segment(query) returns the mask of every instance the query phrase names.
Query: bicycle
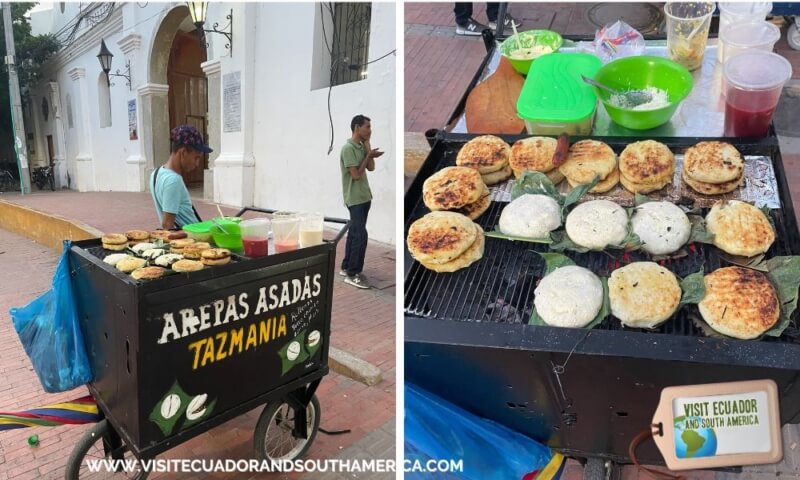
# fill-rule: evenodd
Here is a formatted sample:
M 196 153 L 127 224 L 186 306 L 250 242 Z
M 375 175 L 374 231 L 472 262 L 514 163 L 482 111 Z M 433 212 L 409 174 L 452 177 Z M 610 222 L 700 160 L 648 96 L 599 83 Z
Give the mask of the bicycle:
M 3 169 L 0 169 L 0 192 L 13 191 L 19 191 L 19 180 L 15 178 L 11 171 Z

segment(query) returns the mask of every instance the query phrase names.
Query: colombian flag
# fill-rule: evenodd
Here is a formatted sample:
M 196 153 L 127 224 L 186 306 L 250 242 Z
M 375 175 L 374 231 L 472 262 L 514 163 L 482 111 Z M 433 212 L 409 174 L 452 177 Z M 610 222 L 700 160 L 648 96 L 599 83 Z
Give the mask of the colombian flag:
M 553 452 L 553 456 L 545 467 L 539 470 L 534 471 L 524 476 L 521 480 L 558 480 L 561 476 L 564 470 L 566 463 L 566 458 L 561 454 L 557 452 Z

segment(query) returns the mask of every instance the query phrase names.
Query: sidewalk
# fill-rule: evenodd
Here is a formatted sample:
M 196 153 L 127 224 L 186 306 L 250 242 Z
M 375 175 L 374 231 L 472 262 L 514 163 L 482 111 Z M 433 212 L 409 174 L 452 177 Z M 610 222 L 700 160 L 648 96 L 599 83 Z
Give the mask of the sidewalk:
M 348 434 L 329 436 L 320 432 L 306 457 L 310 459 L 341 458 L 358 458 L 364 450 L 363 441 L 369 435 L 369 443 L 381 446 L 371 451 L 383 458 L 395 459 L 394 419 L 395 415 L 395 257 L 393 248 L 371 242 L 368 248 L 364 273 L 377 288 L 370 290 L 359 290 L 342 283 L 339 276 L 335 278 L 331 344 L 375 365 L 381 370 L 383 382 L 370 387 L 333 372 L 324 378 L 317 392 L 322 411 L 321 427 L 330 431 L 350 429 Z M 59 253 L 19 235 L 0 229 L 0 260 L 4 281 L 0 282 L 0 411 L 17 411 L 76 398 L 85 394 L 85 387 L 59 394 L 48 394 L 43 391 L 13 328 L 8 312 L 9 308 L 23 305 L 48 288 Z M 45 191 L 26 196 L 3 193 L 1 200 L 84 223 L 102 232 L 123 231 L 136 228 L 153 229 L 155 220 L 149 193 L 123 193 L 105 192 L 79 193 L 70 191 L 50 192 Z M 63 478 L 64 467 L 74 445 L 89 426 L 64 426 L 52 428 L 21 429 L 0 433 L 0 480 L 52 479 Z M 253 459 L 253 432 L 261 407 L 211 430 L 163 454 L 159 458 Z M 217 215 L 215 206 L 194 200 L 203 219 Z M 395 478 L 388 474 L 341 474 L 338 478 Z M 34 433 L 39 435 L 40 446 L 30 448 L 25 440 Z M 154 475 L 149 478 L 198 478 L 197 475 Z M 258 475 L 262 478 L 300 478 L 299 474 L 287 475 Z M 235 475 L 214 474 L 203 478 L 239 478 Z M 344 242 L 340 242 L 337 258 L 343 255 Z M 236 209 L 222 208 L 226 214 L 236 213 Z M 311 474 L 302 478 L 316 478 Z

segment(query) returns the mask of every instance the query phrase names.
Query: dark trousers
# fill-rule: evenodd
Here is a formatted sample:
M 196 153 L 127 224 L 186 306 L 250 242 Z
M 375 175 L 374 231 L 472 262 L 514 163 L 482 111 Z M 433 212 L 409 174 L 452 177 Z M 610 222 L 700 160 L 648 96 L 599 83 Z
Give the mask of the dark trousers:
M 470 17 L 472 16 L 473 11 L 472 6 L 472 2 L 456 2 L 454 10 L 456 22 L 459 25 L 465 25 Z M 497 20 L 499 9 L 499 3 L 493 2 L 487 2 L 486 7 L 486 14 L 489 21 L 493 22 Z
M 359 273 L 363 270 L 364 261 L 368 240 L 368 236 L 366 224 L 371 202 L 367 202 L 347 207 L 349 208 L 351 224 L 348 231 L 344 258 L 340 267 L 346 271 L 348 276 L 352 276 Z

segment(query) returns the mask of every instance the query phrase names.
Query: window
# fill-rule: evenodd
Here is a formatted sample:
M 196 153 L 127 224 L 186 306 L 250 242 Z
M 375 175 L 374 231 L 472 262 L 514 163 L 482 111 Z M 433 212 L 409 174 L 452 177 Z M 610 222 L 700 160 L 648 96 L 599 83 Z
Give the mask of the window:
M 107 77 L 105 73 L 101 72 L 98 79 L 98 95 L 99 117 L 99 126 L 102 128 L 112 126 L 111 107 L 110 90 Z
M 371 3 L 327 3 L 317 4 L 317 18 L 315 32 L 315 52 L 312 70 L 312 89 L 323 88 L 340 85 L 365 79 L 367 74 L 366 64 L 369 56 L 371 13 Z
M 68 126 L 71 130 L 73 127 L 73 115 L 71 97 L 69 93 L 66 96 L 66 104 L 67 112 Z

